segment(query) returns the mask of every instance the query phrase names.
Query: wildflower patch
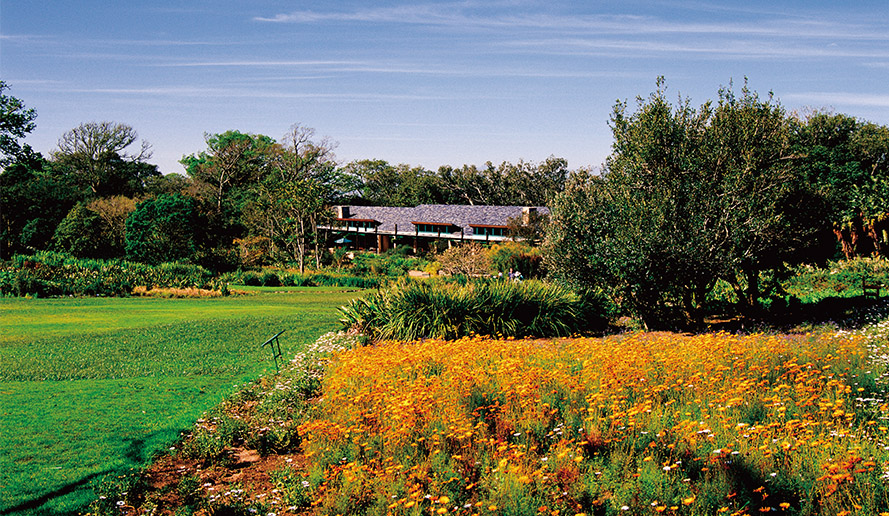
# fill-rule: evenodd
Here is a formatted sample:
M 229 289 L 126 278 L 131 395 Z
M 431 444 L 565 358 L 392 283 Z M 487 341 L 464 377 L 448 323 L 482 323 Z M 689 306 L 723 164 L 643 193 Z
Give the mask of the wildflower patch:
M 633 334 L 603 339 L 528 340 L 465 338 L 454 341 L 391 342 L 341 353 L 330 366 L 319 404 L 299 429 L 308 463 L 310 506 L 324 513 L 363 511 L 384 514 L 458 513 L 567 514 L 584 513 L 754 514 L 774 510 L 797 514 L 876 513 L 887 510 L 889 502 L 882 480 L 889 458 L 885 446 L 885 403 L 856 408 L 856 398 L 880 396 L 863 339 L 822 335 L 693 335 Z

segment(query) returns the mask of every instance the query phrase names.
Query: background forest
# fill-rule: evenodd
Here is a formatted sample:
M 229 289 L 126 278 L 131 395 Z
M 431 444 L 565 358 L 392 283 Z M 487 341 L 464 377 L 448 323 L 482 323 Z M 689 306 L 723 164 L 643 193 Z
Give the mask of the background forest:
M 411 206 L 420 204 L 547 205 L 552 211 L 541 253 L 549 276 L 576 287 L 605 289 L 624 309 L 642 315 L 648 327 L 700 320 L 713 291 L 722 288 L 744 309 L 752 310 L 788 264 L 823 263 L 835 257 L 885 256 L 889 250 L 889 128 L 834 112 L 789 113 L 770 95 L 764 98 L 746 88 L 721 88 L 716 99 L 695 107 L 688 98 L 669 102 L 665 82 L 661 77 L 653 94 L 637 98 L 634 110 L 627 102 L 616 103 L 609 123 L 614 137 L 612 152 L 599 171 L 569 169 L 566 160 L 552 156 L 544 161 L 441 167 L 436 171 L 373 159 L 338 163 L 333 140 L 317 138 L 313 129 L 295 123 L 281 139 L 237 130 L 205 135 L 206 147 L 180 159 L 186 174 L 161 174 L 151 162 L 151 147 L 126 123 L 86 122 L 61 135 L 56 149 L 47 157 L 33 151 L 23 140 L 35 126 L 36 112 L 5 92 L 9 87 L 1 82 L 3 171 L 0 175 L 0 258 L 51 250 L 83 258 L 124 259 L 147 264 L 174 262 L 199 265 L 217 273 L 270 264 L 319 266 L 334 259 L 320 227 L 332 216 L 332 204 Z

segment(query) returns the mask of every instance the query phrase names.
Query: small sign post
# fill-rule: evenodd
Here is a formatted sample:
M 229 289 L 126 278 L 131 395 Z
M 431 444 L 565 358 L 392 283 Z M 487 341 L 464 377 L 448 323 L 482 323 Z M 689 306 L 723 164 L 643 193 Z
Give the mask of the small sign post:
M 277 371 L 280 372 L 279 359 L 283 364 L 283 358 L 278 337 L 287 330 L 283 330 L 273 336 L 263 343 L 261 347 L 265 347 L 267 345 L 271 346 L 271 348 Z

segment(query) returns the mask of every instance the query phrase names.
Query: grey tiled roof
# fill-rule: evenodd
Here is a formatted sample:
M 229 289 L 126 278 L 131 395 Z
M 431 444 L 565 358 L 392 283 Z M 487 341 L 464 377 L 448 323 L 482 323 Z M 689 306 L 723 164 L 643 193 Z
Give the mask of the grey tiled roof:
M 462 229 L 466 235 L 473 235 L 472 225 L 506 225 L 509 218 L 521 218 L 523 211 L 523 206 L 442 205 L 422 205 L 415 207 L 393 207 L 349 206 L 349 219 L 373 219 L 380 222 L 379 231 L 395 231 L 396 223 L 399 233 L 413 231 L 414 227 L 413 222 L 452 224 Z M 549 214 L 548 208 L 541 206 L 536 208 L 538 214 Z

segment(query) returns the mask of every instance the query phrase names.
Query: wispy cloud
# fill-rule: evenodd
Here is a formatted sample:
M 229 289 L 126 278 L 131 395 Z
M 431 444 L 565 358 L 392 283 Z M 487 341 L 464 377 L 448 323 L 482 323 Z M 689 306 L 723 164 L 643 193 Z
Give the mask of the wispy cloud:
M 219 61 L 191 61 L 156 63 L 147 65 L 152 67 L 238 68 L 283 69 L 302 69 L 317 70 L 320 74 L 299 76 L 298 79 L 326 79 L 336 76 L 328 74 L 360 73 L 397 74 L 466 77 L 494 77 L 561 78 L 565 79 L 578 78 L 613 78 L 617 77 L 630 78 L 648 77 L 650 74 L 605 69 L 593 70 L 573 69 L 569 70 L 561 69 L 556 70 L 498 67 L 488 64 L 476 66 L 446 65 L 435 66 L 398 62 L 372 61 L 308 60 L 221 60 Z M 282 79 L 278 77 L 271 80 Z
M 321 101 L 350 101 L 367 102 L 390 101 L 415 101 L 448 100 L 456 97 L 425 95 L 395 94 L 365 93 L 322 93 L 312 92 L 298 93 L 292 92 L 258 91 L 253 89 L 233 90 L 224 88 L 156 87 L 154 88 L 77 88 L 64 90 L 73 93 L 90 94 L 147 95 L 164 96 L 168 97 L 235 98 L 290 99 L 309 99 Z
M 255 17 L 254 21 L 280 23 L 349 22 L 391 24 L 421 24 L 463 29 L 474 28 L 503 28 L 552 30 L 606 34 L 647 34 L 732 35 L 821 38 L 839 38 L 843 39 L 889 41 L 889 34 L 882 23 L 844 23 L 838 20 L 801 16 L 766 14 L 748 16 L 749 20 L 742 22 L 702 22 L 667 20 L 658 17 L 625 14 L 569 15 L 555 15 L 536 12 L 514 13 L 513 10 L 493 13 L 487 9 L 468 8 L 463 4 L 436 4 L 360 9 L 352 11 L 321 11 L 305 10 L 265 17 Z
M 171 62 L 155 65 L 153 66 L 178 67 L 286 67 L 290 68 L 295 67 L 339 67 L 350 66 L 361 67 L 368 66 L 367 62 L 361 61 L 339 60 L 222 60 L 216 61 L 207 60 L 203 61 L 193 61 Z
M 553 54 L 576 55 L 586 54 L 590 55 L 648 57 L 666 54 L 689 54 L 705 56 L 731 56 L 737 58 L 757 59 L 762 58 L 829 58 L 858 57 L 876 59 L 889 58 L 889 48 L 865 48 L 830 45 L 819 45 L 801 42 L 782 44 L 773 40 L 762 40 L 735 38 L 696 40 L 648 39 L 572 38 L 549 38 L 547 39 L 529 39 L 506 42 L 501 45 L 537 52 Z
M 884 108 L 889 107 L 889 94 L 865 94 L 845 92 L 800 92 L 782 95 L 782 100 L 803 104 L 812 104 L 822 106 L 847 106 Z

